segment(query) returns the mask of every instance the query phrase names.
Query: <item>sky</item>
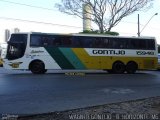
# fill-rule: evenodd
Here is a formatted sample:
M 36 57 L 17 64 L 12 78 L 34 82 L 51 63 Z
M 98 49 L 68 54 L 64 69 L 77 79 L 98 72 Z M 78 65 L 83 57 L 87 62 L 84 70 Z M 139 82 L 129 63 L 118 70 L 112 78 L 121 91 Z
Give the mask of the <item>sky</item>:
M 83 28 L 83 24 L 81 19 L 77 17 L 68 15 L 60 12 L 55 8 L 55 3 L 57 3 L 61 1 L 62 0 L 0 0 L 0 43 L 4 43 L 4 39 L 5 29 L 9 29 L 12 32 L 15 28 L 19 28 L 21 33 L 22 32 L 32 32 L 30 31 L 36 32 L 57 33 L 76 33 L 81 32 Z M 122 36 L 137 36 L 138 29 L 137 24 L 138 17 L 138 13 L 140 17 L 140 32 L 144 27 L 146 23 L 147 25 L 143 31 L 141 32 L 141 36 L 149 36 L 156 37 L 158 44 L 160 44 L 160 0 L 154 0 L 153 5 L 149 10 L 138 11 L 129 16 L 125 18 L 115 27 L 111 30 L 117 32 Z M 154 16 L 148 24 L 147 23 L 150 19 L 155 13 L 159 13 L 158 15 Z M 96 30 L 95 25 L 92 25 L 92 28 Z M 38 6 L 41 8 L 35 7 L 31 7 L 28 5 L 34 6 Z M 46 9 L 41 9 L 44 8 Z

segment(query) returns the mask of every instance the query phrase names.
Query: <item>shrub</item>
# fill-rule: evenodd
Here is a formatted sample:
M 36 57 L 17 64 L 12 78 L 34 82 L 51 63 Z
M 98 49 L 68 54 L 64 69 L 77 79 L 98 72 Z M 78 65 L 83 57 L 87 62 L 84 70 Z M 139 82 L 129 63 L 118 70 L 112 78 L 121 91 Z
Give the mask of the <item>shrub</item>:
M 118 36 L 120 34 L 117 32 L 112 32 L 106 31 L 103 33 L 101 33 L 97 30 L 92 31 L 88 30 L 85 30 L 82 32 L 79 33 L 90 34 L 98 34 L 109 35 Z

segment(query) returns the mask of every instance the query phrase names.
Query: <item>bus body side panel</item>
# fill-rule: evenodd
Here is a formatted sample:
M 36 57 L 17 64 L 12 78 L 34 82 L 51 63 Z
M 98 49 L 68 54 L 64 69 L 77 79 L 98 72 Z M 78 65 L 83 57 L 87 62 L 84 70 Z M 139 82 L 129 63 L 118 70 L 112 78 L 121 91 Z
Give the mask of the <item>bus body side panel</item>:
M 127 56 L 120 56 L 122 55 L 117 56 L 113 55 L 112 56 L 104 55 L 93 56 L 88 53 L 85 48 L 45 48 L 50 55 L 51 55 L 53 60 L 55 60 L 58 65 L 63 69 L 112 69 L 112 67 L 113 63 L 117 61 L 121 61 L 125 64 L 126 64 L 130 61 L 133 61 L 137 63 L 138 65 L 138 69 L 156 69 L 157 62 L 157 58 L 155 57 L 145 57 L 139 56 L 141 57 L 135 56 L 131 56 L 133 55 Z
M 45 65 L 45 69 L 112 69 L 112 64 L 116 61 L 121 61 L 125 64 L 126 64 L 130 61 L 133 61 L 137 63 L 138 65 L 138 69 L 156 69 L 157 61 L 157 57 L 145 57 L 125 56 L 111 56 L 103 55 L 93 56 L 88 53 L 84 48 L 62 48 L 50 47 L 42 48 L 44 47 L 41 47 L 37 48 L 32 48 L 28 50 L 22 58 L 16 60 L 8 61 L 8 62 L 4 64 L 6 69 L 28 69 L 31 62 L 35 60 L 41 60 Z
M 39 60 L 43 62 L 45 66 L 45 69 L 61 69 L 61 68 L 57 63 L 52 57 L 46 50 L 44 47 L 40 47 L 36 48 L 32 48 L 28 50 L 28 55 L 29 53 L 28 57 L 26 54 L 26 59 L 27 57 L 29 62 L 28 66 L 25 67 L 29 67 L 29 65 L 32 61 L 37 60 Z
M 85 67 L 73 52 L 70 48 L 66 48 L 50 47 L 45 47 L 45 48 L 52 58 L 53 59 L 54 59 L 59 66 L 63 69 L 85 69 Z
M 54 47 L 40 47 L 36 48 L 32 48 L 28 49 L 23 57 L 19 59 L 15 60 L 11 60 L 7 63 L 5 63 L 5 68 L 12 69 L 28 69 L 31 62 L 35 60 L 41 60 L 45 65 L 45 69 L 95 69 L 99 70 L 104 69 L 112 69 L 112 67 L 113 63 L 117 61 L 121 61 L 125 64 L 126 64 L 130 61 L 133 61 L 137 63 L 138 65 L 138 69 L 156 69 L 157 65 L 157 57 L 151 56 L 153 57 L 145 56 L 147 57 L 143 56 L 135 56 L 129 55 L 131 56 L 119 55 L 104 55 L 100 54 L 94 55 L 90 54 L 86 49 L 87 48 L 72 48 Z M 94 50 L 93 48 L 89 48 L 88 50 Z
M 85 50 L 87 49 L 81 48 L 72 48 L 72 49 L 77 56 L 80 60 L 86 67 L 88 69 L 112 69 L 112 66 L 114 62 L 119 61 L 124 62 L 122 63 L 126 64 L 131 61 L 133 61 L 137 63 L 138 65 L 138 69 L 156 69 L 157 65 L 157 60 L 156 53 L 153 54 L 155 55 L 151 55 L 151 57 L 146 55 L 146 58 L 145 55 L 141 56 L 133 55 L 132 54 L 130 55 L 124 56 L 126 55 L 98 55 L 94 56 L 89 53 L 89 52 Z M 131 52 L 133 51 L 129 51 L 129 55 Z M 133 52 L 135 52 L 134 50 Z

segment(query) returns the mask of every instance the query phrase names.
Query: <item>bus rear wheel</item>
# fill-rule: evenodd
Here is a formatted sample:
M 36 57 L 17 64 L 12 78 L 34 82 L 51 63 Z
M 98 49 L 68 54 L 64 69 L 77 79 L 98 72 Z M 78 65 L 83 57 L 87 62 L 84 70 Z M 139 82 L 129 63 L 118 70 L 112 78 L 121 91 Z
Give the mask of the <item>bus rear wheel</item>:
M 138 68 L 138 67 L 137 63 L 130 61 L 132 62 L 128 62 L 126 66 L 126 70 L 128 74 L 134 74 Z
M 30 65 L 30 69 L 32 73 L 37 74 L 44 74 L 46 71 L 44 65 L 44 63 L 40 61 L 34 61 L 36 62 L 32 62 Z
M 125 71 L 125 64 L 122 62 L 118 61 L 114 63 L 112 67 L 113 73 L 120 74 L 124 73 Z

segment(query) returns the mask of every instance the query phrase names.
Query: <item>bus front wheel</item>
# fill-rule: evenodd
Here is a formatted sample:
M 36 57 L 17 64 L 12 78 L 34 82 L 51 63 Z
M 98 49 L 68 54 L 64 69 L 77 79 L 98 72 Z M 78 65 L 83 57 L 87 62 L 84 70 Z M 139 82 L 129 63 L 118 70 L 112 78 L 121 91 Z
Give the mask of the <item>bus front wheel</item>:
M 128 74 L 132 74 L 135 73 L 138 68 L 138 67 L 137 63 L 130 61 L 132 62 L 128 62 L 126 66 L 126 70 Z
M 35 61 L 30 64 L 30 69 L 32 73 L 37 74 L 44 74 L 46 72 L 45 67 L 43 62 L 39 61 Z
M 122 62 L 118 61 L 114 63 L 112 67 L 113 72 L 117 74 L 121 74 L 125 72 L 125 64 Z

